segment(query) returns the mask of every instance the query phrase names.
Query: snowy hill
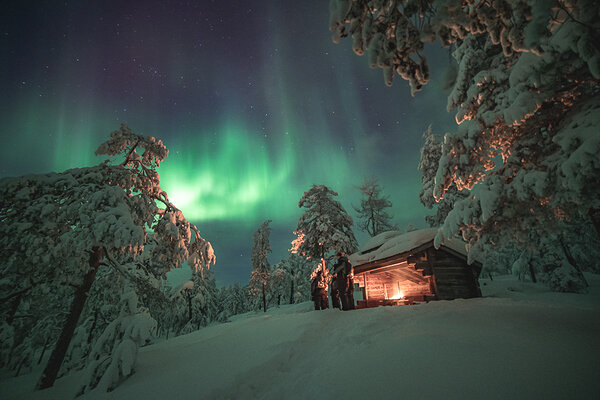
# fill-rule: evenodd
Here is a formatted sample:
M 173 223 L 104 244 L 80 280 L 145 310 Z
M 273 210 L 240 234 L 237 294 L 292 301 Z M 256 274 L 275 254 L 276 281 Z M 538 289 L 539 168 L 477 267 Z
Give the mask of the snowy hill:
M 586 275 L 591 287 L 587 295 L 552 293 L 540 286 L 521 282 L 509 277 L 481 281 L 484 298 L 434 302 L 412 306 L 384 307 L 343 312 L 337 310 L 311 311 L 312 303 L 307 303 L 239 316 L 229 323 L 208 327 L 197 332 L 145 347 L 140 350 L 135 374 L 110 393 L 90 392 L 79 399 L 373 399 L 595 399 L 600 392 L 600 275 Z M 0 380 L 0 399 L 71 399 L 78 376 L 74 374 L 58 380 L 54 388 L 41 392 L 32 392 L 39 370 L 30 375 Z

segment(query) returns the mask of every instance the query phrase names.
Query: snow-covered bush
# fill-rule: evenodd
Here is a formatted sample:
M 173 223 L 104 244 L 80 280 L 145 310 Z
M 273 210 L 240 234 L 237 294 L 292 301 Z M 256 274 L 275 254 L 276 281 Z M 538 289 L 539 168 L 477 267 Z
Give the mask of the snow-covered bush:
M 15 335 L 15 331 L 14 327 L 3 321 L 0 325 L 0 367 L 3 367 L 8 364 L 10 356 L 14 343 Z
M 156 327 L 156 322 L 150 315 L 146 309 L 138 306 L 138 296 L 132 288 L 128 288 L 124 294 L 120 304 L 121 312 L 118 318 L 110 323 L 96 342 L 90 354 L 82 382 L 77 394 L 81 394 L 97 387 L 102 391 L 111 391 L 124 379 L 133 373 L 138 347 L 149 343 Z

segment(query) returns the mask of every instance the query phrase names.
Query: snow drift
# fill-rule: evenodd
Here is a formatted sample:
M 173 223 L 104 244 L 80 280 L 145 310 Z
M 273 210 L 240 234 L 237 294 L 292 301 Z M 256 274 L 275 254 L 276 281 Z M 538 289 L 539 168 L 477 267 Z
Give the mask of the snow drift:
M 236 317 L 231 322 L 210 327 L 140 349 L 134 374 L 109 393 L 94 390 L 83 395 L 80 399 L 327 399 L 404 398 L 427 399 L 592 399 L 599 393 L 600 371 L 598 367 L 600 324 L 600 275 L 586 275 L 591 285 L 589 294 L 550 293 L 542 286 L 517 281 L 511 277 L 481 281 L 484 298 L 433 302 L 412 306 L 384 307 L 343 312 L 337 310 L 313 311 L 311 302 L 273 309 L 266 313 L 251 313 Z M 38 373 L 0 381 L 0 399 L 73 399 L 79 372 L 57 380 L 55 387 L 41 392 L 32 392 Z

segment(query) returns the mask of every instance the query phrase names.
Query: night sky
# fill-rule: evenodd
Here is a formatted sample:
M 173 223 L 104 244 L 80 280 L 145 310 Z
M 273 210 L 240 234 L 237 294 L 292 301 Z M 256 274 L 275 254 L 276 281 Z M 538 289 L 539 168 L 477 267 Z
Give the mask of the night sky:
M 171 152 L 160 168 L 161 186 L 214 247 L 218 258 L 214 270 L 218 285 L 248 282 L 253 233 L 265 219 L 273 219 L 271 265 L 286 256 L 299 216 L 298 199 L 314 184 L 326 184 L 339 193 L 338 199 L 353 216 L 352 205 L 359 205 L 360 194 L 356 188 L 367 177 L 376 177 L 393 204 L 394 221 L 403 229 L 410 224 L 425 228 L 424 215 L 432 213 L 419 204 L 420 174 L 417 169 L 423 132 L 429 124 L 440 134 L 453 128 L 453 116 L 445 111 L 447 94 L 440 89 L 439 80 L 450 60 L 446 49 L 426 53 L 431 64 L 433 82 L 412 99 L 406 82 L 396 75 L 393 87 L 386 87 L 380 69 L 369 69 L 367 58 L 352 53 L 350 38 L 333 45 L 328 27 L 328 0 L 284 1 L 280 0 L 155 1 L 142 1 L 23 1 L 4 4 L 1 18 L 0 109 L 2 136 L 0 177 L 55 171 L 97 164 L 103 160 L 92 153 L 124 121 L 135 133 L 160 137 Z M 355 232 L 360 243 L 367 237 L 363 233 Z

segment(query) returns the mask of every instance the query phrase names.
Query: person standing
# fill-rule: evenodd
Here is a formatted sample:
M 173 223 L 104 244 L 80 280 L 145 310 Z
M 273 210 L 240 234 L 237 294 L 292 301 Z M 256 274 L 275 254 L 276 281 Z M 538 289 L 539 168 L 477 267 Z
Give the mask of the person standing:
M 352 276 L 352 266 L 343 251 L 338 251 L 335 256 L 336 262 L 334 266 L 334 274 L 338 278 L 336 279 L 342 305 L 342 310 L 351 310 L 355 308 L 353 295 L 354 287 Z
M 331 291 L 332 307 L 334 308 L 341 309 L 340 296 L 340 292 L 339 290 L 337 276 L 333 274 L 331 282 Z
M 328 295 L 328 290 L 327 283 L 323 275 L 322 270 L 319 269 L 316 273 L 311 282 L 311 293 L 315 308 L 315 310 L 323 310 L 329 308 Z

